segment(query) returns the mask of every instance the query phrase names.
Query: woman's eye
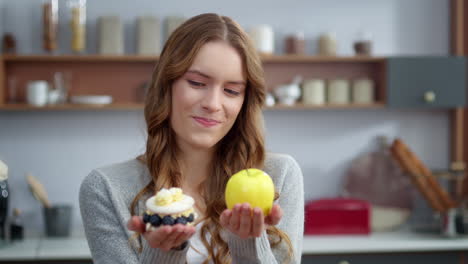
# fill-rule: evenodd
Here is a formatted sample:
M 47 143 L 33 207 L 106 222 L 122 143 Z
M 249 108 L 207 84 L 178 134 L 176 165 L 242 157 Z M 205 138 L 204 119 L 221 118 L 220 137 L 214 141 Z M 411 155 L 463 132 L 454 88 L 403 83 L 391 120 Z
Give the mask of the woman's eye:
M 240 92 L 230 89 L 225 89 L 226 92 L 232 95 L 236 96 L 240 94 Z
M 190 80 L 187 80 L 189 84 L 193 86 L 200 87 L 204 86 L 204 83 L 202 83 Z

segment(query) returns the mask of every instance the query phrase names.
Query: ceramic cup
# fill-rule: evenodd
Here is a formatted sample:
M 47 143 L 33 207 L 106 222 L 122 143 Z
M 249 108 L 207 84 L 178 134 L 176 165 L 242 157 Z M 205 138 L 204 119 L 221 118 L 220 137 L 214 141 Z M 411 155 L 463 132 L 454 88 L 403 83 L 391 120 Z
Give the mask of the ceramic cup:
M 47 81 L 39 80 L 37 81 L 30 81 L 27 85 L 27 103 L 35 106 L 42 106 L 46 105 L 48 101 L 49 85 Z

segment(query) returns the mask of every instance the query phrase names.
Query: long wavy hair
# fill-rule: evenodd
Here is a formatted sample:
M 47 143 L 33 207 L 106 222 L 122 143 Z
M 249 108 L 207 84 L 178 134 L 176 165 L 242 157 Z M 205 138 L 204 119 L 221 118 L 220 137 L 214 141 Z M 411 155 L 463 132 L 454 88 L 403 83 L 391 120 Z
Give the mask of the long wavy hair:
M 265 157 L 262 108 L 265 100 L 265 82 L 260 58 L 247 35 L 237 23 L 228 17 L 211 14 L 201 14 L 188 20 L 176 29 L 170 36 L 165 45 L 152 75 L 152 80 L 146 96 L 144 112 L 148 135 L 145 154 L 137 158 L 149 168 L 152 181 L 139 192 L 132 201 L 130 210 L 134 216 L 138 202 L 143 196 L 153 194 L 162 188 L 180 187 L 182 177 L 179 163 L 177 158 L 180 152 L 176 143 L 175 136 L 170 124 L 172 89 L 172 84 L 186 72 L 192 64 L 198 52 L 203 45 L 211 41 L 223 41 L 235 48 L 241 57 L 244 71 L 247 77 L 246 84 L 246 94 L 239 114 L 232 128 L 215 146 L 214 156 L 211 162 L 210 176 L 200 185 L 199 190 L 205 202 L 206 210 L 201 229 L 201 239 L 208 252 L 208 256 L 204 263 L 211 261 L 215 263 L 230 263 L 231 259 L 228 246 L 221 236 L 222 227 L 219 220 L 220 215 L 226 208 L 224 193 L 227 182 L 231 175 L 243 169 L 250 168 L 263 168 Z M 271 246 L 278 246 L 283 240 L 287 243 L 288 256 L 292 256 L 292 246 L 287 234 L 273 226 L 268 226 L 267 231 Z

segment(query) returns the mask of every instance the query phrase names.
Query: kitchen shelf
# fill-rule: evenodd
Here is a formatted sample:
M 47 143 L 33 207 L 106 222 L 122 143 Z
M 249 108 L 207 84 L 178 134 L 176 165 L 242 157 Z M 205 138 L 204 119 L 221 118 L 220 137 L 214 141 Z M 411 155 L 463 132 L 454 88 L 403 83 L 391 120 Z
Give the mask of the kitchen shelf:
M 65 54 L 63 55 L 4 55 L 2 59 L 6 62 L 71 62 L 120 62 L 154 62 L 158 60 L 159 56 L 124 55 L 79 55 Z M 322 56 L 300 55 L 262 55 L 261 58 L 263 63 L 311 63 L 344 62 L 348 63 L 359 62 L 381 62 L 385 60 L 385 57 L 362 56 Z
M 128 55 L 4 55 L 2 59 L 6 62 L 155 62 L 160 58 L 157 56 L 150 56 Z
M 79 110 L 83 109 L 122 110 L 141 109 L 144 99 L 145 87 L 150 81 L 151 75 L 158 60 L 159 56 L 119 55 L 70 55 L 17 55 L 7 54 L 0 57 L 0 110 Z M 271 92 L 280 85 L 290 83 L 296 75 L 301 75 L 304 80 L 317 78 L 326 80 L 339 78 L 351 80 L 359 78 L 369 78 L 375 81 L 375 96 L 376 104 L 366 105 L 336 105 L 314 106 L 296 105 L 292 107 L 279 105 L 268 109 L 279 110 L 302 109 L 363 109 L 383 107 L 386 103 L 386 65 L 387 59 L 383 57 L 361 56 L 352 56 L 346 57 L 332 56 L 288 55 L 263 55 L 262 58 L 267 90 Z M 6 85 L 10 78 L 14 78 L 17 86 L 17 97 L 20 102 L 26 102 L 26 87 L 28 82 L 32 80 L 45 80 L 51 82 L 55 72 L 69 73 L 71 77 L 69 95 L 109 95 L 113 97 L 115 104 L 108 106 L 68 105 L 42 107 L 38 108 L 27 105 L 7 105 L 10 96 Z
M 143 104 L 135 103 L 117 103 L 115 104 L 102 105 L 80 104 L 62 104 L 39 106 L 34 106 L 27 104 L 5 104 L 0 106 L 0 110 L 11 111 L 45 111 L 68 110 L 96 110 L 100 111 L 111 110 L 143 110 Z
M 101 105 L 68 104 L 47 105 L 39 107 L 26 104 L 5 104 L 0 107 L 0 111 L 41 111 L 74 110 L 80 111 L 81 110 L 94 110 L 98 111 L 119 110 L 143 110 L 145 104 L 139 103 L 115 103 L 117 104 Z M 373 104 L 357 104 L 341 105 L 337 104 L 333 105 L 326 105 L 316 106 L 312 105 L 296 104 L 291 106 L 278 104 L 270 107 L 264 107 L 264 110 L 316 110 L 339 109 L 373 109 L 384 108 L 386 104 L 380 103 Z

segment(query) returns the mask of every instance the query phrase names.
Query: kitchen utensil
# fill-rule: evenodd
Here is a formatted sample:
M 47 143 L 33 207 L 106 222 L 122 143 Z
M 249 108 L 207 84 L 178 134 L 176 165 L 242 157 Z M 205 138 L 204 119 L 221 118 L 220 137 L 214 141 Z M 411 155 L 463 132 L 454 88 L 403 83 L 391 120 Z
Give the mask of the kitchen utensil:
M 69 236 L 70 232 L 71 220 L 72 206 L 67 204 L 63 204 L 61 205 L 55 205 L 51 207 L 44 207 L 43 211 L 44 215 L 45 228 L 45 232 L 48 237 L 65 237 Z
M 413 152 L 409 148 L 401 139 L 395 139 L 392 145 L 391 150 L 393 156 L 399 163 L 401 167 L 409 173 L 413 182 L 429 203 L 434 210 L 441 212 L 445 212 L 452 208 L 456 207 L 455 202 L 434 178 L 431 172 Z
M 6 221 L 8 214 L 9 192 L 7 181 L 8 179 L 8 167 L 4 162 L 0 160 L 0 241 L 6 239 L 5 230 L 6 232 Z
M 27 86 L 27 102 L 32 105 L 37 106 L 43 106 L 47 104 L 48 100 L 49 89 L 49 85 L 47 81 L 39 80 L 35 81 L 30 81 Z
M 375 205 L 372 205 L 371 212 L 371 222 L 372 230 L 377 232 L 382 231 L 386 231 L 394 229 L 398 227 L 407 221 L 409 217 L 411 212 L 409 209 L 401 208 L 384 207 Z
M 27 182 L 34 197 L 46 208 L 50 208 L 51 206 L 50 202 L 49 202 L 47 193 L 44 187 L 37 178 L 30 174 L 27 174 L 26 177 Z
M 357 199 L 331 198 L 329 199 L 321 199 L 307 202 L 305 209 L 305 234 L 310 235 L 321 235 L 344 234 L 370 234 L 370 206 L 368 202 Z
M 301 95 L 300 82 L 301 84 L 302 79 L 303 78 L 299 76 L 295 76 L 291 84 L 282 85 L 276 88 L 274 91 L 275 96 L 276 96 L 281 104 L 288 105 L 293 105 Z
M 89 104 L 100 105 L 111 104 L 113 100 L 113 97 L 108 95 L 81 95 L 79 96 L 71 96 L 70 101 L 71 103 L 80 104 Z

